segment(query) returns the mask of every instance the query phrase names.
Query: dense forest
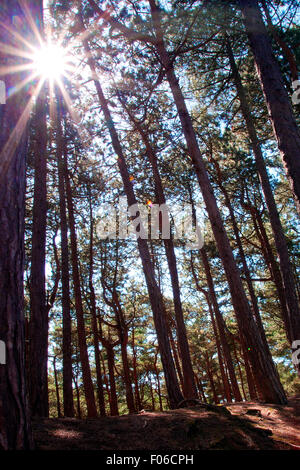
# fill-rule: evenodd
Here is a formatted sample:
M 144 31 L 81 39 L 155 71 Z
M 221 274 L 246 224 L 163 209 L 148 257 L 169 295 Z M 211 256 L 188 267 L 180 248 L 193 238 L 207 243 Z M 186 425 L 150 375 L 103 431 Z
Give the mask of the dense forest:
M 0 449 L 33 449 L 32 420 L 64 418 L 84 419 L 136 414 L 144 410 L 163 412 L 193 405 L 223 405 L 246 402 L 285 406 L 300 393 L 300 258 L 299 254 L 300 174 L 300 81 L 297 68 L 300 60 L 300 2 L 296 0 L 47 0 L 2 0 L 0 6 L 0 433 Z

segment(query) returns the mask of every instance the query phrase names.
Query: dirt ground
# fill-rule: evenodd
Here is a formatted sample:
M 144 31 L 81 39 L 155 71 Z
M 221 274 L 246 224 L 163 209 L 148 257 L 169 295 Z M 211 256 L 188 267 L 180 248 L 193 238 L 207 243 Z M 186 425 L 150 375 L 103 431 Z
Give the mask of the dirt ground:
M 272 437 L 274 440 L 284 442 L 289 444 L 294 448 L 300 450 L 300 397 L 294 397 L 289 399 L 288 405 L 284 406 L 277 405 L 259 404 L 252 402 L 231 404 L 227 406 L 231 413 L 235 415 L 242 416 L 247 419 L 257 427 L 269 429 L 273 432 Z M 257 415 L 249 415 L 250 410 L 258 410 Z
M 33 425 L 36 450 L 193 450 L 279 450 L 300 449 L 300 397 L 290 399 L 287 406 L 276 406 L 251 402 L 231 404 L 224 406 L 197 406 L 164 412 L 143 411 L 137 414 L 114 417 L 81 420 L 67 418 L 34 420 Z

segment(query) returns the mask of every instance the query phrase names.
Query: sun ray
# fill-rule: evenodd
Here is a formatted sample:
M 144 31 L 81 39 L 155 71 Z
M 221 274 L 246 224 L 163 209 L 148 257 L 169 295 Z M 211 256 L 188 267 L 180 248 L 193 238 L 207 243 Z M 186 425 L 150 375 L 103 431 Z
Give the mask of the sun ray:
M 0 66 L 0 75 L 4 76 L 7 75 L 32 70 L 32 64 L 30 63 L 26 64 L 20 65 L 12 65 L 4 66 Z
M 11 133 L 8 140 L 4 146 L 0 154 L 1 165 L 2 167 L 1 173 L 1 177 L 4 178 L 8 170 L 10 161 L 16 150 L 20 142 L 25 130 L 30 117 L 31 112 L 34 106 L 35 101 L 41 90 L 44 82 L 41 78 L 36 86 L 33 94 L 30 98 L 14 129 Z
M 36 48 L 35 47 L 31 42 L 27 40 L 17 31 L 4 23 L 0 21 L 0 26 L 5 29 L 21 43 L 25 46 L 30 50 L 32 51 Z
M 43 44 L 43 39 L 39 29 L 36 24 L 30 11 L 29 8 L 28 3 L 23 0 L 19 0 L 19 2 L 25 14 L 25 16 L 34 34 L 40 45 L 41 48 Z M 42 11 L 41 14 L 40 21 L 42 21 Z
M 77 123 L 80 121 L 79 115 L 76 112 L 72 104 L 72 101 L 61 79 L 59 77 L 57 80 L 57 83 L 60 89 L 62 95 L 66 104 L 71 117 L 74 122 Z
M 35 72 L 32 72 L 31 74 L 15 86 L 12 88 L 8 90 L 8 97 L 11 97 L 17 93 L 28 84 L 31 82 L 35 82 L 34 81 L 38 76 L 39 75 Z
M 25 51 L 20 48 L 19 48 L 9 45 L 0 42 L 0 48 L 2 53 L 5 53 L 9 55 L 19 57 L 23 59 L 28 59 L 29 61 L 32 57 L 32 53 L 28 52 Z

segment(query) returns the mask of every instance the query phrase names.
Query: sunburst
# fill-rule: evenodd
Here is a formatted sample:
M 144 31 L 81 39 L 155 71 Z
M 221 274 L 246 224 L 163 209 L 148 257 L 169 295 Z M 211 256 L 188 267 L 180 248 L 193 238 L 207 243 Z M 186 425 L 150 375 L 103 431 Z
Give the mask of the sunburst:
M 14 17 L 11 26 L 0 21 L 0 27 L 7 31 L 6 35 L 11 39 L 6 43 L 0 42 L 0 50 L 3 56 L 10 58 L 5 65 L 0 67 L 0 78 L 5 84 L 13 82 L 13 86 L 5 86 L 7 104 L 14 95 L 25 89 L 28 96 L 28 102 L 21 114 L 15 129 L 13 129 L 6 144 L 1 150 L 0 158 L 8 163 L 25 129 L 36 101 L 42 90 L 48 85 L 50 101 L 50 111 L 53 106 L 54 89 L 60 90 L 71 116 L 74 116 L 71 100 L 65 86 L 65 79 L 71 80 L 74 68 L 69 47 L 64 47 L 63 42 L 64 38 L 55 38 L 49 29 L 46 34 L 46 39 L 42 38 L 40 31 L 25 2 L 21 1 L 24 13 L 19 17 Z M 15 74 L 16 79 L 10 80 L 10 76 Z

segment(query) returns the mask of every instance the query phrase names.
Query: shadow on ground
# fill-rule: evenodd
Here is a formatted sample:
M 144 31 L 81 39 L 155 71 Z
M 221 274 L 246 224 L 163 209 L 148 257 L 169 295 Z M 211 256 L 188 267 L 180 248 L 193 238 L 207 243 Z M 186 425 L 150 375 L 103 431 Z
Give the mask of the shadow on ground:
M 265 450 L 288 449 L 294 448 L 290 445 L 300 443 L 297 433 L 299 429 L 299 419 L 300 399 L 298 398 L 286 407 L 281 407 L 270 405 L 262 405 L 255 403 L 243 403 L 227 405 L 227 408 L 220 406 L 206 408 L 198 406 L 163 412 L 144 412 L 125 416 L 83 420 L 66 418 L 34 420 L 33 426 L 36 449 L 41 450 L 192 450 Z M 259 410 L 252 415 L 245 415 L 248 409 Z

